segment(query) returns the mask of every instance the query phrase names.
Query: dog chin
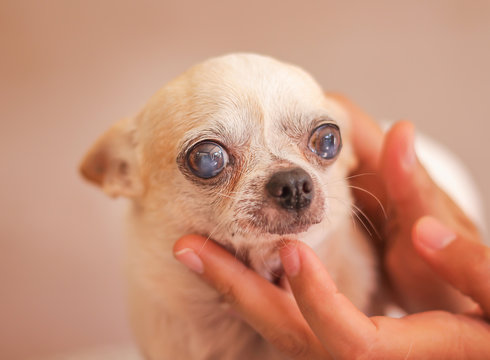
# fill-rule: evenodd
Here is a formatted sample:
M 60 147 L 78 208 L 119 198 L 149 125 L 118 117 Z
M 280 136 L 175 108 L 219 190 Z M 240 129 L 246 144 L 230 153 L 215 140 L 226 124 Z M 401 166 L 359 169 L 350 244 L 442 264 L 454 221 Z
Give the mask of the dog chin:
M 285 236 L 288 235 L 295 235 L 308 231 L 311 226 L 315 224 L 321 222 L 319 221 L 315 223 L 309 223 L 305 224 L 301 223 L 297 224 L 292 224 L 287 226 L 283 226 L 277 227 L 279 226 L 270 227 L 266 230 L 268 234 Z

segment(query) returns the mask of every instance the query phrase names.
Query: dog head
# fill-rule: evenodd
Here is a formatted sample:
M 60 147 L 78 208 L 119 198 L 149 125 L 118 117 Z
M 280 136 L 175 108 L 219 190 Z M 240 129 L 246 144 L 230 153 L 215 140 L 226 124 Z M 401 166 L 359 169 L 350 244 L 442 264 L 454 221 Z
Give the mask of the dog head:
M 349 139 L 349 124 L 341 108 L 334 102 L 326 98 L 317 83 L 301 69 L 259 55 L 239 54 L 212 59 L 192 68 L 159 91 L 135 118 L 122 120 L 100 138 L 80 165 L 82 174 L 112 196 L 122 195 L 133 199 L 139 214 L 149 227 L 171 227 L 182 235 L 191 232 L 201 233 L 235 249 L 269 246 L 285 236 L 302 236 L 320 227 L 323 233 L 350 213 L 350 199 L 345 177 L 355 162 Z

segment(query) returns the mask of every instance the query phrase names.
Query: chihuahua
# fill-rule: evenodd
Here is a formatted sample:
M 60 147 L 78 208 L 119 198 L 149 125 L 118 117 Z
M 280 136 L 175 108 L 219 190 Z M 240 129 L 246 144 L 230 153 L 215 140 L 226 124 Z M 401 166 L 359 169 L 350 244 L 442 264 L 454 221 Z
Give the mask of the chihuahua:
M 220 244 L 269 281 L 277 282 L 282 272 L 278 252 L 285 239 L 297 239 L 310 245 L 322 260 L 340 290 L 360 309 L 368 313 L 377 284 L 375 256 L 367 238 L 355 224 L 352 200 L 347 178 L 356 161 L 350 141 L 350 125 L 346 112 L 334 101 L 326 97 L 312 77 L 300 68 L 263 56 L 251 54 L 233 54 L 211 59 L 191 68 L 158 91 L 137 116 L 121 120 L 106 132 L 89 151 L 81 164 L 81 174 L 111 196 L 126 196 L 131 204 L 128 219 L 130 232 L 128 270 L 131 321 L 137 341 L 146 359 L 156 360 L 253 359 L 280 359 L 284 358 L 244 322 L 223 305 L 221 296 L 173 258 L 172 249 L 176 240 L 186 234 L 195 233 L 204 235 Z

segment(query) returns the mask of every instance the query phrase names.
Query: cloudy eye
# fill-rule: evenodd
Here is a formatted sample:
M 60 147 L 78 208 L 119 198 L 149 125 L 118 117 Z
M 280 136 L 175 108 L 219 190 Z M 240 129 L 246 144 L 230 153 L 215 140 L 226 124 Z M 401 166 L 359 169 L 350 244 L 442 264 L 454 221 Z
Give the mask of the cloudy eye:
M 216 176 L 224 169 L 228 162 L 228 155 L 224 148 L 215 142 L 208 141 L 204 141 L 197 144 L 188 152 L 187 159 L 187 163 L 192 173 L 201 178 L 207 179 Z
M 308 146 L 311 151 L 319 156 L 324 159 L 331 159 L 335 157 L 340 151 L 342 144 L 341 140 L 340 131 L 337 125 L 333 124 L 325 124 L 318 127 L 313 131 L 308 143 Z

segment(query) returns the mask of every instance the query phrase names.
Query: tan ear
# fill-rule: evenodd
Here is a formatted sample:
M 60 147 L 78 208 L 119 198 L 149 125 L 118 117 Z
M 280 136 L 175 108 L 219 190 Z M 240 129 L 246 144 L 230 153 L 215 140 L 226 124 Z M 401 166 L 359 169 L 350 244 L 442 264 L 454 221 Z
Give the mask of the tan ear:
M 121 196 L 132 197 L 136 197 L 142 193 L 143 188 L 139 172 L 139 168 L 135 148 L 135 144 L 133 127 L 133 123 L 131 119 L 122 119 L 99 138 L 86 155 L 81 163 L 80 170 L 81 174 L 88 180 L 101 187 L 104 192 L 113 197 Z
M 355 170 L 358 166 L 359 164 L 359 160 L 357 156 L 355 154 L 351 142 L 350 136 L 349 136 L 345 139 L 349 141 L 344 143 L 342 150 L 342 154 L 346 165 L 345 165 L 347 170 L 347 174 L 349 174 Z
M 343 146 L 341 152 L 340 158 L 339 159 L 348 173 L 350 173 L 357 168 L 359 164 L 359 160 L 354 150 L 352 139 L 353 136 L 352 131 L 354 131 L 349 109 L 345 106 L 345 102 L 340 100 L 344 98 L 337 94 L 326 93 L 325 96 L 327 100 L 327 107 L 332 114 L 334 119 L 338 121 L 342 131 L 341 133 Z

